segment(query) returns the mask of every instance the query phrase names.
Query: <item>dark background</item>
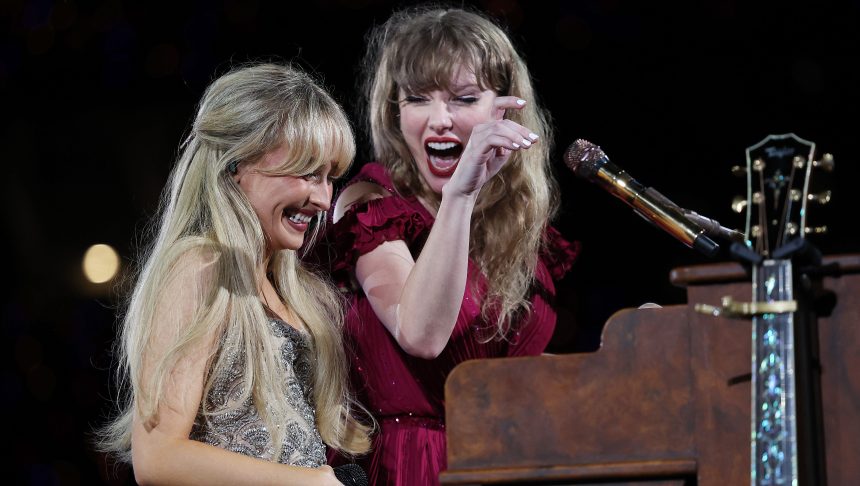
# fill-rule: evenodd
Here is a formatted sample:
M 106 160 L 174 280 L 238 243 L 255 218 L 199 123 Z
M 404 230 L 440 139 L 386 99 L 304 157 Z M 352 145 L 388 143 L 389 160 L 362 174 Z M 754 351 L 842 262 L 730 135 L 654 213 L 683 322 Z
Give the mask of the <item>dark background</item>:
M 398 2 L 329 0 L 316 2 L 192 2 L 158 6 L 149 2 L 3 1 L 0 10 L 4 32 L 0 52 L 0 87 L 2 91 L 2 246 L 6 281 L 2 311 L 2 401 L 7 433 L 7 459 L 19 484 L 125 484 L 131 478 L 127 469 L 114 469 L 90 448 L 88 433 L 110 412 L 109 347 L 114 336 L 117 299 L 112 285 L 85 284 L 79 260 L 89 244 L 107 243 L 118 249 L 128 266 L 205 85 L 235 63 L 263 59 L 295 60 L 318 76 L 353 114 L 358 98 L 355 87 L 365 31 L 385 19 Z M 667 281 L 672 267 L 709 262 L 633 214 L 626 206 L 592 184 L 573 177 L 561 163 L 561 153 L 577 137 L 600 144 L 616 164 L 681 205 L 738 228 L 743 220 L 729 209 L 731 199 L 744 191 L 744 180 L 730 176 L 730 166 L 744 163 L 744 149 L 770 134 L 793 132 L 835 155 L 834 198 L 828 209 L 811 215 L 810 223 L 827 222 L 831 233 L 815 241 L 825 254 L 860 250 L 852 188 L 857 178 L 859 2 L 762 3 L 741 1 L 667 2 L 489 0 L 468 3 L 492 14 L 506 26 L 530 65 L 541 100 L 553 114 L 557 137 L 555 156 L 564 205 L 556 223 L 563 234 L 584 244 L 581 259 L 560 289 L 563 308 L 557 352 L 581 351 L 596 348 L 603 323 L 615 311 L 647 302 L 684 303 L 685 293 Z M 714 261 L 729 259 L 724 251 Z

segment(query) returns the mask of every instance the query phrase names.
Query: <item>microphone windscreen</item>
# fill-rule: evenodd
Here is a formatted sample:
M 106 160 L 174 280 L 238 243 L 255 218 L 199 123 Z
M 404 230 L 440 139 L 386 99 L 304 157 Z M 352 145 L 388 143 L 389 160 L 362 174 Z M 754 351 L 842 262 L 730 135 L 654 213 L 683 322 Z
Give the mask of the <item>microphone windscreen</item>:
M 570 145 L 565 153 L 564 160 L 566 165 L 578 176 L 586 178 L 591 178 L 608 159 L 606 155 L 599 146 L 583 139 L 577 139 Z
M 347 486 L 368 486 L 368 480 L 366 474 L 362 468 L 356 464 L 344 464 L 333 468 L 336 478 L 342 483 Z

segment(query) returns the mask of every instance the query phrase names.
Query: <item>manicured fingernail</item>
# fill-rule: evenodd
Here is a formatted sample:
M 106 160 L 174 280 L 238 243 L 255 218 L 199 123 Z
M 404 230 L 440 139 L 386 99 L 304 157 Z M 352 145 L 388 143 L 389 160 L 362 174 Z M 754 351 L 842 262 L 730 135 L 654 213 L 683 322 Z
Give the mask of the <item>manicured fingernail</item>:
M 518 149 L 519 147 L 520 149 L 520 145 L 516 144 L 517 143 L 512 143 L 513 147 Z
M 531 144 L 531 142 L 523 138 L 522 143 L 525 147 L 529 147 Z
M 534 141 L 538 139 L 540 137 L 537 134 L 531 133 L 527 136 Z
M 517 104 L 521 106 L 525 104 L 526 104 L 526 100 L 520 99 L 519 98 L 516 102 Z

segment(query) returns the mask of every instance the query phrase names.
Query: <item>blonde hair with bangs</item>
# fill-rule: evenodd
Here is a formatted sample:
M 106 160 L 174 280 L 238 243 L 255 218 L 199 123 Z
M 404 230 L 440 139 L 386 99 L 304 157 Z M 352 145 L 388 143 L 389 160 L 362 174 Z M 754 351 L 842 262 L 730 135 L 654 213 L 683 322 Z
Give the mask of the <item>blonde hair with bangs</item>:
M 287 433 L 281 426 L 291 414 L 287 400 L 287 381 L 275 345 L 261 301 L 257 269 L 265 261 L 266 239 L 253 208 L 227 169 L 233 161 L 255 162 L 266 153 L 286 144 L 288 156 L 276 173 L 299 176 L 311 173 L 330 161 L 335 176 L 345 173 L 354 157 L 355 145 L 350 125 L 340 106 L 306 74 L 290 66 L 259 64 L 236 68 L 213 82 L 203 96 L 190 134 L 186 139 L 162 197 L 160 215 L 151 229 L 154 237 L 151 246 L 141 252 L 141 265 L 126 306 L 117 348 L 119 362 L 118 381 L 123 394 L 121 415 L 100 432 L 99 448 L 130 462 L 131 426 L 136 413 L 144 423 L 155 421 L 173 370 L 185 354 L 213 334 L 218 342 L 210 359 L 203 392 L 204 404 L 216 377 L 230 369 L 229 357 L 242 354 L 244 383 L 238 403 L 252 399 L 277 448 Z M 323 440 L 330 446 L 348 453 L 362 453 L 369 449 L 368 429 L 352 417 L 354 403 L 347 392 L 347 366 L 342 343 L 342 304 L 337 292 L 324 280 L 303 267 L 295 251 L 283 250 L 272 256 L 269 265 L 274 285 L 284 302 L 301 320 L 309 333 L 313 360 L 312 385 L 317 427 Z M 157 362 L 145 361 L 152 373 L 144 377 L 144 361 L 155 339 L 154 323 L 172 297 L 166 294 L 181 273 L 191 270 L 202 276 L 200 288 L 181 290 L 197 304 L 195 312 L 182 322 Z
M 429 189 L 423 181 L 399 127 L 398 91 L 417 92 L 434 89 L 449 89 L 457 69 L 463 67 L 473 71 L 481 88 L 494 90 L 499 96 L 515 96 L 529 101 L 521 110 L 508 110 L 508 118 L 530 129 L 539 136 L 540 142 L 527 151 L 516 151 L 498 174 L 487 182 L 480 191 L 471 222 L 470 255 L 487 278 L 488 288 L 482 304 L 482 315 L 488 319 L 495 319 L 486 339 L 504 339 L 514 327 L 523 322 L 531 310 L 529 294 L 534 281 L 538 255 L 542 247 L 544 230 L 558 208 L 558 187 L 552 175 L 549 156 L 552 146 L 552 134 L 548 113 L 540 107 L 526 65 L 503 30 L 491 20 L 477 13 L 456 9 L 402 9 L 371 33 L 364 68 L 366 72 L 364 90 L 369 102 L 365 119 L 369 126 L 375 158 L 387 167 L 400 194 L 418 196 L 438 207 L 440 196 Z

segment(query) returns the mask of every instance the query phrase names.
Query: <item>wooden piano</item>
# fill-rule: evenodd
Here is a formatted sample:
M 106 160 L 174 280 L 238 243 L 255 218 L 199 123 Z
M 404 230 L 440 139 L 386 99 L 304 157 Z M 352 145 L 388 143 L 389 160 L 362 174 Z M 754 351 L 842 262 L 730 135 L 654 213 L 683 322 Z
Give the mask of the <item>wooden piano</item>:
M 470 361 L 457 366 L 446 383 L 446 413 L 448 441 L 448 469 L 440 475 L 442 485 L 513 484 L 596 484 L 735 485 L 750 484 L 751 322 L 700 314 L 692 308 L 697 303 L 717 305 L 723 296 L 749 302 L 751 283 L 741 264 L 727 263 L 679 268 L 672 272 L 671 281 L 687 288 L 688 304 L 652 309 L 626 309 L 615 314 L 606 322 L 600 350 L 591 353 Z M 824 264 L 837 269 L 836 274 L 821 279 L 822 287 L 837 298 L 831 310 L 817 319 L 821 367 L 820 382 L 827 485 L 854 485 L 860 478 L 860 254 L 824 257 Z

